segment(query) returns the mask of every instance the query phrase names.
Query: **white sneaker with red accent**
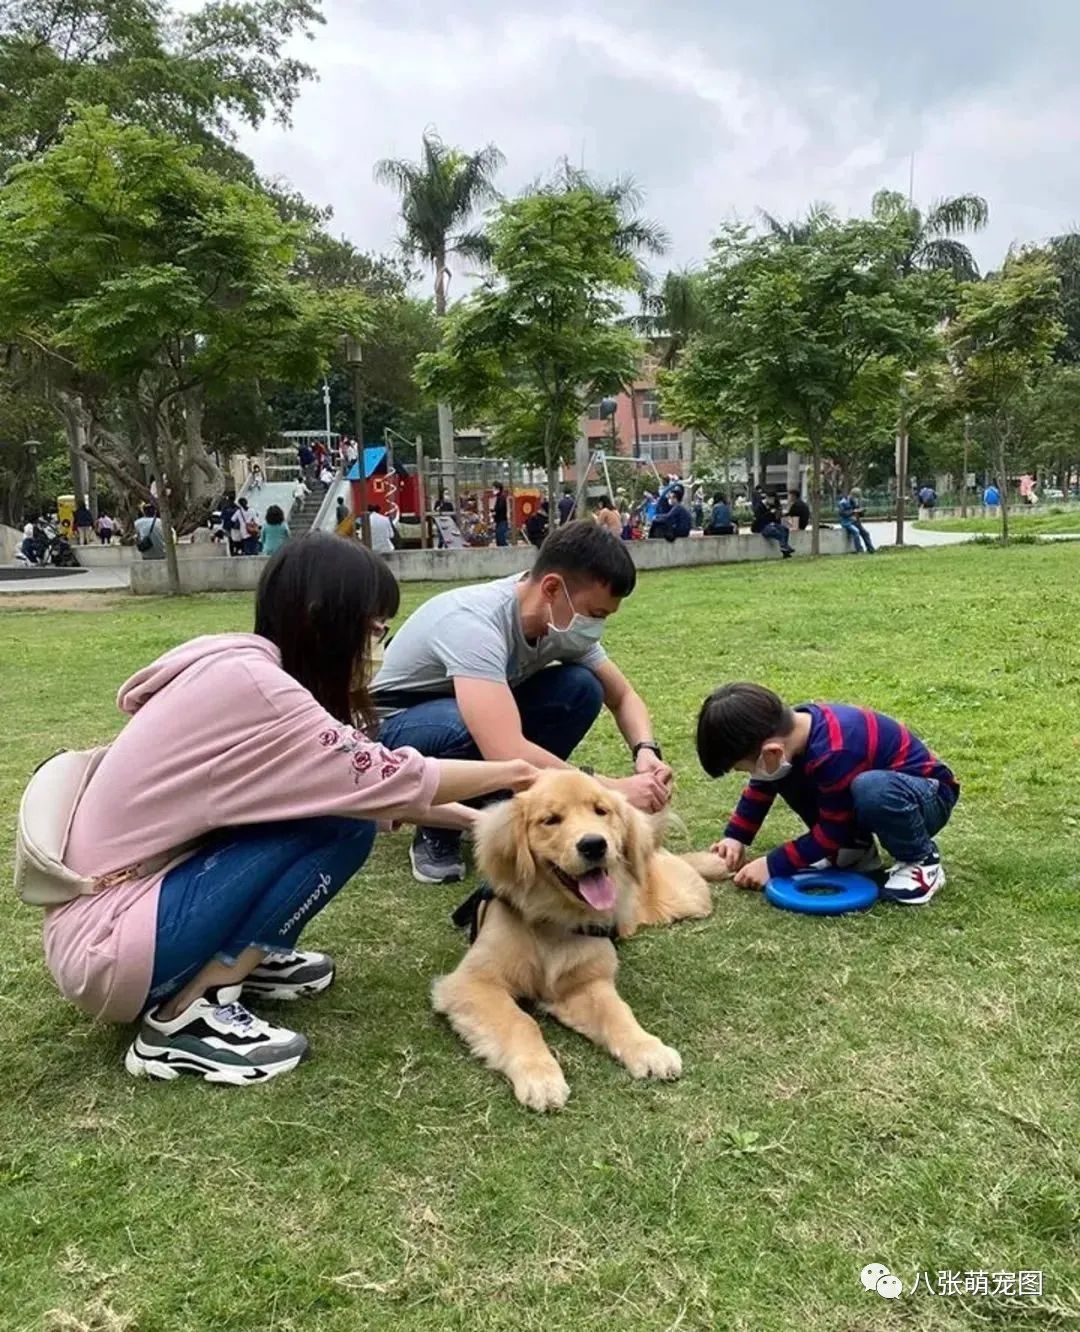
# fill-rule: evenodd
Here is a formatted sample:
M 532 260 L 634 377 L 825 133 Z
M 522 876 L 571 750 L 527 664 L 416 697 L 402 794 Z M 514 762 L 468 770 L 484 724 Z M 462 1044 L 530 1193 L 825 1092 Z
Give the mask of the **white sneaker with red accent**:
M 919 862 L 898 863 L 893 866 L 881 894 L 882 898 L 906 905 L 922 905 L 928 903 L 945 884 L 946 878 L 939 854 L 935 848 L 933 855 Z

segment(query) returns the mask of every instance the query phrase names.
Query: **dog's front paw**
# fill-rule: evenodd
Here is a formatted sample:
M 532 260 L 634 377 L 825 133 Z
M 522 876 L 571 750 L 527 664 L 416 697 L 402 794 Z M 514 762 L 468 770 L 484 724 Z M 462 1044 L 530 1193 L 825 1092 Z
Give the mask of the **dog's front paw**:
M 667 1080 L 678 1079 L 682 1073 L 682 1061 L 678 1051 L 655 1039 L 629 1052 L 624 1060 L 625 1065 L 634 1078 L 652 1077 Z
M 553 1062 L 549 1065 L 540 1065 L 523 1070 L 512 1078 L 515 1095 L 522 1105 L 539 1112 L 558 1110 L 564 1107 L 568 1098 L 570 1089 L 558 1065 Z

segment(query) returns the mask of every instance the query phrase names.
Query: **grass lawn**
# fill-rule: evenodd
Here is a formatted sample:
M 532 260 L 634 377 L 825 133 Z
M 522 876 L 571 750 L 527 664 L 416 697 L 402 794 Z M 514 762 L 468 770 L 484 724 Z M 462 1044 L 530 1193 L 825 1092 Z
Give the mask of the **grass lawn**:
M 1009 516 L 1010 535 L 1028 534 L 1032 535 L 1080 533 L 1080 506 L 1073 506 L 1066 510 L 1059 508 L 1053 511 L 1040 511 Z M 967 532 L 1000 535 L 1000 518 L 985 517 L 980 515 L 966 518 L 938 518 L 928 521 L 916 521 L 915 527 L 924 530 L 934 529 L 947 532 Z
M 1077 1104 L 1077 962 L 1080 550 L 1042 545 L 1009 550 L 975 547 L 645 575 L 605 640 L 652 706 L 679 780 L 677 808 L 698 846 L 720 832 L 737 783 L 709 783 L 696 768 L 690 731 L 701 697 L 720 680 L 757 677 L 789 696 L 858 700 L 904 717 L 956 767 L 964 796 L 943 839 L 950 885 L 928 910 L 878 907 L 860 916 L 821 920 L 774 911 L 759 895 L 720 890 L 711 920 L 641 935 L 621 949 L 621 988 L 645 1026 L 682 1050 L 686 1074 L 676 1085 L 642 1085 L 573 1033 L 548 1028 L 573 1090 L 562 1115 L 535 1117 L 429 1013 L 427 987 L 464 946 L 447 919 L 463 888 L 423 889 L 408 877 L 404 834 L 384 839 L 363 875 L 318 918 L 308 937 L 339 957 L 338 986 L 308 1007 L 277 1011 L 310 1035 L 315 1056 L 295 1073 L 253 1090 L 135 1082 L 121 1068 L 129 1032 L 96 1027 L 58 999 L 41 962 L 39 916 L 0 886 L 5 944 L 0 1000 L 0 1328 L 5 1332 L 355 1332 L 359 1329 L 558 1329 L 842 1332 L 1062 1328 L 1080 1323 L 1080 1111 Z M 175 602 L 91 598 L 22 611 L 0 601 L 0 667 L 5 725 L 0 740 L 0 856 L 6 877 L 17 797 L 30 768 L 60 745 L 84 746 L 116 731 L 116 685 L 164 649 L 195 634 L 250 626 L 249 597 Z M 1042 1297 L 908 1294 L 917 1272 L 1020 1271 L 1044 1271 Z M 621 744 L 605 719 L 581 756 L 607 771 L 626 770 Z M 906 1283 L 895 1302 L 862 1290 L 857 1273 L 870 1261 L 887 1263 Z M 778 811 L 765 827 L 772 841 L 795 826 Z M 406 587 L 408 609 L 434 589 Z

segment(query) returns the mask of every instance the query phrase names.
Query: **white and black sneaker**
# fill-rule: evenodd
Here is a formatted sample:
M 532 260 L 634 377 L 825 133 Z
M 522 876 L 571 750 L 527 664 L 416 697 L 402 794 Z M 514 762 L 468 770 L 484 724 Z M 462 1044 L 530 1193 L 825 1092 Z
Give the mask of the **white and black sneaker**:
M 243 997 L 280 1001 L 289 1001 L 314 995 L 326 990 L 332 985 L 335 975 L 335 964 L 330 956 L 321 952 L 289 950 L 267 954 L 263 962 L 243 979 Z
M 946 880 L 939 853 L 935 847 L 932 855 L 918 862 L 898 863 L 893 866 L 881 894 L 883 899 L 906 905 L 920 905 L 928 903 L 944 885 Z
M 410 847 L 410 859 L 414 880 L 427 884 L 441 884 L 461 881 L 465 876 L 466 869 L 461 847 L 461 834 L 455 831 L 418 827 Z
M 198 1076 L 209 1082 L 238 1086 L 264 1081 L 293 1069 L 310 1051 L 304 1035 L 272 1026 L 249 1012 L 239 1001 L 242 987 L 238 984 L 209 990 L 174 1019 L 164 1020 L 156 1016 L 156 1009 L 145 1014 L 138 1034 L 125 1055 L 125 1067 L 131 1075 L 169 1081 L 185 1074 Z

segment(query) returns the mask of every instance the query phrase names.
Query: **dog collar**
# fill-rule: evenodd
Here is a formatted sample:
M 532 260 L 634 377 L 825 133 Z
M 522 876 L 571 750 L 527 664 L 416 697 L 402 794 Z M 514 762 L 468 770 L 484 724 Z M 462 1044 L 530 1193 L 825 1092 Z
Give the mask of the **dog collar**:
M 469 944 L 475 943 L 482 927 L 487 904 L 494 900 L 499 900 L 511 911 L 520 914 L 513 904 L 499 897 L 489 883 L 484 882 L 451 913 L 451 920 L 456 927 L 469 930 Z M 609 926 L 597 924 L 575 927 L 566 932 L 584 937 L 605 938 L 615 943 L 618 938 L 617 927 L 613 924 Z

